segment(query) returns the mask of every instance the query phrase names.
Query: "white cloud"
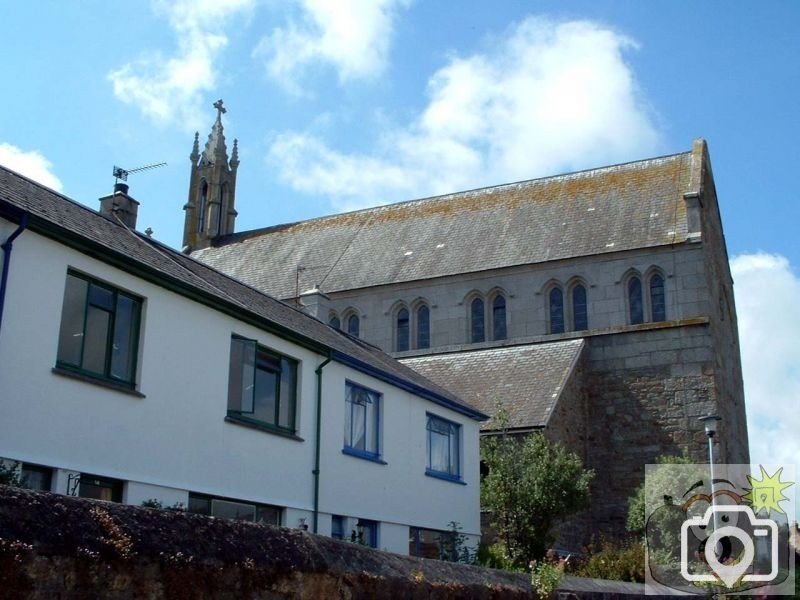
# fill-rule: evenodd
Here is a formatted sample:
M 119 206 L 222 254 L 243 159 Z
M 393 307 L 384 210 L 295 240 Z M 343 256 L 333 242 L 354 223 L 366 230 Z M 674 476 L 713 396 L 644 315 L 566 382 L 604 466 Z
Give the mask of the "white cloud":
M 410 0 L 314 0 L 301 0 L 302 16 L 300 24 L 290 21 L 285 28 L 277 28 L 259 42 L 254 54 L 264 58 L 268 73 L 290 90 L 299 92 L 297 79 L 305 68 L 318 63 L 330 63 L 337 71 L 341 81 L 378 75 L 385 69 L 393 28 L 393 22 L 397 9 L 409 4 Z
M 797 301 L 800 296 L 800 279 L 784 256 L 771 254 L 758 253 L 738 255 L 730 262 L 735 283 L 735 293 L 741 348 L 749 433 L 751 462 L 766 464 L 795 464 L 800 453 L 800 412 L 797 407 L 800 393 L 800 314 L 797 310 Z
M 380 204 L 414 195 L 427 195 L 541 176 L 589 166 L 630 159 L 657 151 L 659 136 L 637 90 L 633 74 L 623 59 L 624 50 L 636 47 L 630 39 L 594 22 L 578 21 L 559 23 L 531 16 L 498 38 L 487 53 L 453 58 L 428 80 L 429 102 L 423 111 L 406 126 L 387 130 L 370 156 L 342 154 L 308 134 L 285 133 L 277 138 L 270 160 L 279 165 L 283 179 L 298 189 L 331 195 L 340 209 Z M 293 152 L 283 158 L 280 152 L 289 142 Z M 353 173 L 368 177 L 370 185 L 364 185 Z
M 175 2 L 160 0 L 154 3 L 154 10 L 167 19 L 177 38 L 177 51 L 174 56 L 166 56 L 160 52 L 152 52 L 109 73 L 108 77 L 112 84 L 116 97 L 126 103 L 138 106 L 143 113 L 158 122 L 164 123 L 176 120 L 184 123 L 188 129 L 194 129 L 198 123 L 200 106 L 203 92 L 214 89 L 216 82 L 215 62 L 228 41 L 223 29 L 230 18 L 249 10 L 254 6 L 255 0 L 182 0 Z
M 13 145 L 6 143 L 0 143 L 0 164 L 44 185 L 59 192 L 63 189 L 62 183 L 52 171 L 52 165 L 38 150 L 24 151 Z

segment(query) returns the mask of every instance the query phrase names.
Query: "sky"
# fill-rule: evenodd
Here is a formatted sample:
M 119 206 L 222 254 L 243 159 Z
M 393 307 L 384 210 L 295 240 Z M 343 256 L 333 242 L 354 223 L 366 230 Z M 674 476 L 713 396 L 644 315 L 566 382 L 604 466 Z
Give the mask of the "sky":
M 734 280 L 742 353 L 752 462 L 790 464 L 800 453 L 800 317 L 794 301 L 800 296 L 800 246 L 795 233 L 800 215 L 797 185 L 800 83 L 800 3 L 791 1 L 531 0 L 185 0 L 122 1 L 0 0 L 0 48 L 3 52 L 3 109 L 0 115 L 0 162 L 89 206 L 113 190 L 112 167 L 131 169 L 164 162 L 168 165 L 129 175 L 130 194 L 141 202 L 138 229 L 153 228 L 156 239 L 180 247 L 194 131 L 205 141 L 216 114 L 211 104 L 221 97 L 228 111 L 223 118 L 228 147 L 238 138 L 241 160 L 237 182 L 237 230 L 247 230 L 347 210 L 686 151 L 698 136 L 708 140 Z

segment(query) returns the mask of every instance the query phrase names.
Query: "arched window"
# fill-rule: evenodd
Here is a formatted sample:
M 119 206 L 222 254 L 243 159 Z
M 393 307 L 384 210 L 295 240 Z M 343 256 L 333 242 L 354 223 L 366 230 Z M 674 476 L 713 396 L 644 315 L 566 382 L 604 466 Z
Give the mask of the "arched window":
M 649 280 L 650 296 L 651 318 L 652 322 L 665 321 L 666 319 L 665 300 L 664 281 L 663 277 L 658 273 L 654 273 Z
M 628 302 L 630 321 L 631 324 L 642 324 L 644 320 L 642 290 L 641 280 L 638 276 L 634 276 L 629 279 L 627 284 Z
M 201 185 L 197 216 L 197 231 L 202 234 L 205 230 L 205 214 L 207 209 L 208 193 L 208 184 L 204 179 Z
M 564 302 L 563 291 L 558 287 L 553 287 L 549 294 L 550 333 L 563 333 L 565 329 L 564 316 Z
M 409 313 L 406 308 L 402 308 L 397 312 L 396 321 L 396 351 L 400 352 L 409 350 Z
M 360 320 L 357 314 L 353 314 L 348 317 L 347 323 L 347 331 L 350 335 L 355 337 L 359 337 L 360 327 Z
M 586 288 L 581 284 L 576 284 L 572 290 L 572 302 L 573 330 L 580 331 L 588 329 L 588 320 L 587 303 Z
M 492 317 L 493 339 L 496 340 L 505 340 L 507 335 L 506 326 L 506 302 L 504 297 L 501 293 L 495 296 L 492 302 Z
M 340 329 L 341 327 L 340 321 L 339 317 L 335 314 L 334 314 L 330 316 L 329 321 L 329 325 L 334 328 L 336 329 Z
M 421 349 L 425 349 L 430 347 L 430 311 L 427 305 L 422 305 L 417 308 L 416 315 L 417 322 L 416 339 L 416 348 Z
M 484 305 L 484 301 L 480 298 L 474 298 L 470 305 L 470 328 L 471 334 L 470 338 L 472 343 L 482 342 L 485 341 Z

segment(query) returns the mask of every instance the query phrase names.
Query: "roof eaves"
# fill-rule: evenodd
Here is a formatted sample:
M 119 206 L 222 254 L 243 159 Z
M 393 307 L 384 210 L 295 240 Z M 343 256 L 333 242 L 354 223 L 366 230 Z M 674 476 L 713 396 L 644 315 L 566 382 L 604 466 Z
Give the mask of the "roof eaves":
M 336 361 L 393 384 L 400 388 L 469 417 L 477 421 L 489 420 L 490 416 L 464 404 L 460 404 L 452 399 L 405 379 L 401 378 L 360 360 L 339 351 L 333 350 L 332 357 Z

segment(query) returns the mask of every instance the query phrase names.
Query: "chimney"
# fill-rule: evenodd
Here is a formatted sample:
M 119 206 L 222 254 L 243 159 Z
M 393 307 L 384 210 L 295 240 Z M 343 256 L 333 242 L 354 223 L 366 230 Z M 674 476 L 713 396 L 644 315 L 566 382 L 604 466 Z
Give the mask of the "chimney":
M 100 213 L 116 222 L 118 218 L 125 226 L 132 229 L 136 228 L 137 217 L 139 202 L 128 195 L 129 185 L 119 182 L 114 185 L 114 194 L 100 198 Z

